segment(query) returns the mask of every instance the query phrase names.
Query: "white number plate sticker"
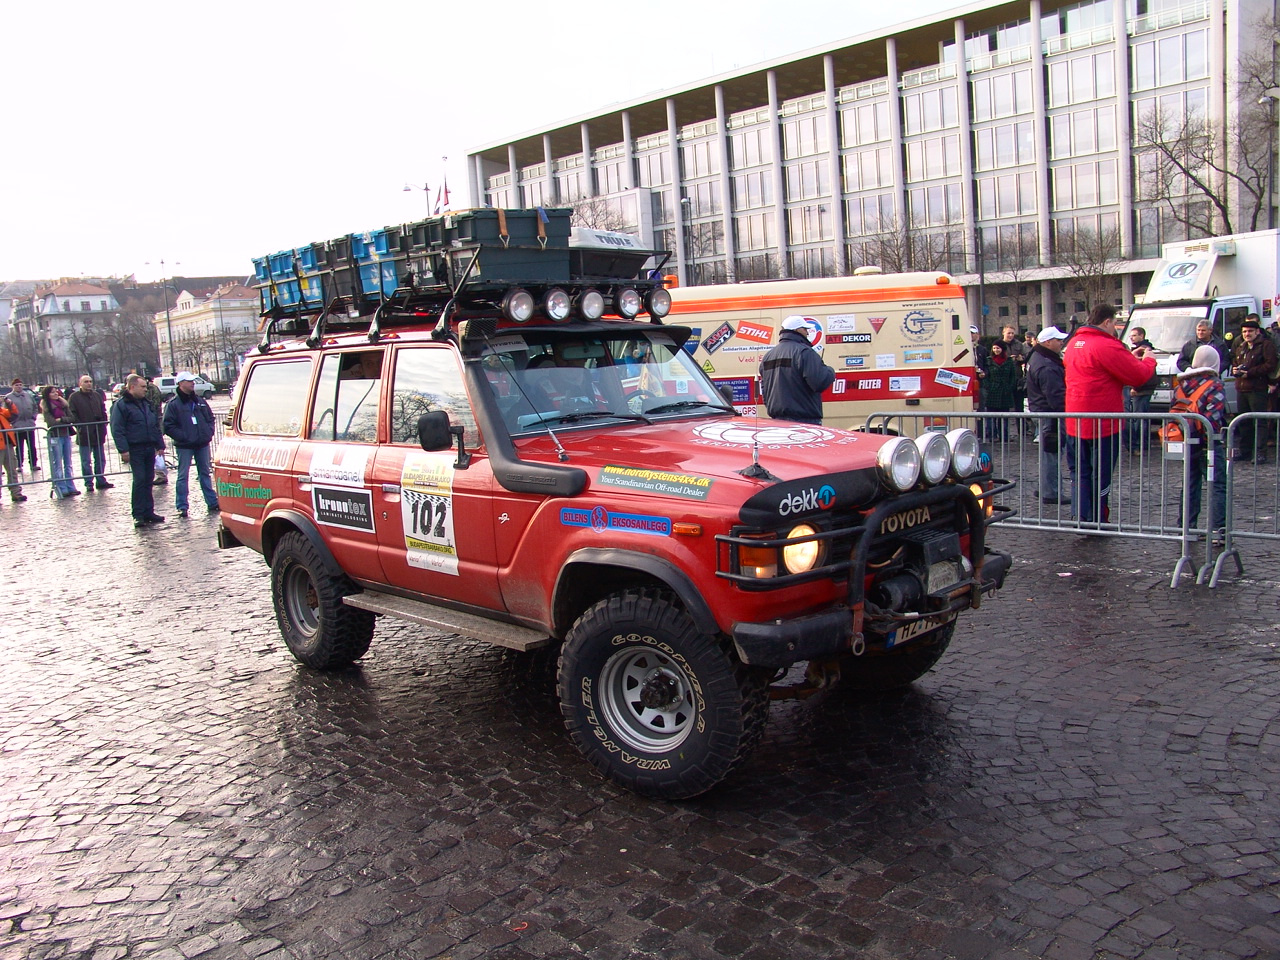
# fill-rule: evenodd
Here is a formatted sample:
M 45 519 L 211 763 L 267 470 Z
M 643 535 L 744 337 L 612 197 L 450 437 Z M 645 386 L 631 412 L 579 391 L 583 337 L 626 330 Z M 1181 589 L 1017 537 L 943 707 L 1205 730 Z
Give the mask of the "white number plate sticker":
M 953 613 L 940 617 L 929 617 L 910 622 L 889 634 L 886 643 L 886 648 L 893 648 L 945 624 L 955 619 L 958 614 Z

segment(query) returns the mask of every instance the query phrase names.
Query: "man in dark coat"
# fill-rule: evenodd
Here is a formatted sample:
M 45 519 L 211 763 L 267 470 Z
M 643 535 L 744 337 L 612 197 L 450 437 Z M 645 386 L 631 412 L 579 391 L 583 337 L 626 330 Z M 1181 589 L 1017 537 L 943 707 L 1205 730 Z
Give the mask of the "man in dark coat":
M 76 426 L 76 437 L 83 480 L 86 490 L 103 490 L 115 486 L 106 479 L 104 468 L 107 427 L 107 411 L 104 391 L 94 386 L 93 378 L 87 374 L 79 378 L 78 388 L 68 394 L 67 401 L 71 419 Z
M 761 387 L 768 414 L 772 418 L 819 424 L 822 420 L 822 393 L 834 382 L 835 370 L 823 363 L 803 332 L 811 327 L 811 320 L 801 316 L 790 316 L 782 321 L 778 344 L 767 352 L 760 365 Z
M 213 413 L 207 401 L 196 393 L 194 388 L 195 376 L 184 371 L 176 376 L 176 392 L 165 408 L 163 420 L 164 433 L 173 440 L 178 461 L 175 491 L 175 504 L 179 517 L 186 518 L 188 514 L 188 483 L 190 466 L 194 460 L 201 489 L 209 513 L 217 513 L 220 508 L 212 480 L 210 446 L 215 430 Z
M 1192 360 L 1195 350 L 1200 346 L 1206 344 L 1213 346 L 1218 352 L 1221 359 L 1221 368 L 1225 369 L 1230 365 L 1231 351 L 1226 342 L 1220 337 L 1214 334 L 1211 321 L 1205 319 L 1199 321 L 1196 326 L 1196 336 L 1192 339 L 1187 341 L 1182 347 L 1176 364 L 1179 371 L 1184 371 L 1192 366 Z
M 1067 340 L 1066 334 L 1054 325 L 1042 330 L 1027 362 L 1027 399 L 1028 411 L 1034 413 L 1061 413 L 1065 411 L 1065 367 L 1061 356 Z M 1075 467 L 1072 447 L 1065 443 L 1064 423 L 1061 419 L 1041 418 L 1039 423 L 1040 499 L 1047 504 L 1070 504 L 1070 497 L 1062 494 L 1061 451 L 1066 450 L 1069 475 L 1074 473 Z
M 1241 340 L 1236 346 L 1231 368 L 1236 380 L 1238 414 L 1253 412 L 1263 413 L 1269 411 L 1269 378 L 1276 365 L 1277 358 L 1276 349 L 1268 337 L 1263 335 L 1258 317 L 1252 313 L 1241 323 Z M 1246 422 L 1237 434 L 1238 449 L 1232 455 L 1233 460 L 1265 462 L 1265 435 L 1258 433 L 1258 421 Z
M 113 441 L 124 463 L 129 465 L 133 475 L 131 507 L 136 527 L 143 527 L 163 522 L 165 518 L 155 513 L 152 487 L 155 474 L 154 464 L 157 452 L 164 450 L 164 440 L 156 414 L 147 399 L 147 379 L 137 374 L 130 374 L 126 381 L 125 393 L 113 405 L 110 412 L 110 430 Z

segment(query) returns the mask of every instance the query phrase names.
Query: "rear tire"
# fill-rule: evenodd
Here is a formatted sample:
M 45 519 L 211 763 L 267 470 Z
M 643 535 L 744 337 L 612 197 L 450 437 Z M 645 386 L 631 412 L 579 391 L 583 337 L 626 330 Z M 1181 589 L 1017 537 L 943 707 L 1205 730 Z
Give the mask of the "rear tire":
M 374 613 L 345 605 L 341 598 L 359 591 L 347 577 L 330 573 L 313 543 L 301 533 L 291 532 L 281 538 L 272 557 L 271 582 L 273 604 L 280 631 L 290 651 L 299 662 L 314 669 L 329 670 L 347 666 L 363 655 L 371 644 L 375 622 Z
M 684 609 L 666 591 L 629 589 L 607 597 L 589 608 L 572 628 L 561 651 L 558 682 L 562 714 L 575 745 L 601 774 L 637 794 L 671 800 L 691 798 L 712 788 L 747 758 L 762 736 L 768 715 L 767 674 L 742 665 L 717 638 L 700 632 Z
M 880 652 L 869 652 L 859 656 L 847 654 L 840 658 L 840 685 L 845 689 L 862 692 L 885 692 L 908 686 L 929 671 L 944 654 L 953 637 L 957 621 L 953 620 L 940 628 L 897 649 Z

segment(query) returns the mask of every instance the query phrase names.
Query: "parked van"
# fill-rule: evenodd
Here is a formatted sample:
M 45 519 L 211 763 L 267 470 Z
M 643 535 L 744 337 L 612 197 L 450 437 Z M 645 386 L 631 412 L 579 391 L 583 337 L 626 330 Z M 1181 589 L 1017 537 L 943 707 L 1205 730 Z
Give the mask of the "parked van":
M 163 398 L 167 399 L 175 395 L 177 390 L 176 381 L 176 376 L 158 376 L 154 381 Z M 217 390 L 210 381 L 197 374 L 194 378 L 195 391 L 197 395 L 206 398 Z
M 943 272 L 884 274 L 877 272 L 850 277 L 772 281 L 671 289 L 673 317 L 694 330 L 686 346 L 700 366 L 731 397 L 736 410 L 747 415 L 766 415 L 757 375 L 761 359 L 777 341 L 782 319 L 796 314 L 805 317 L 809 341 L 836 373 L 836 379 L 824 395 L 824 424 L 844 428 L 860 428 L 872 412 L 917 407 L 923 412 L 953 413 L 974 411 L 978 387 L 974 364 L 975 344 L 962 288 Z M 940 416 L 936 425 L 924 420 L 925 428 L 945 429 L 946 421 Z

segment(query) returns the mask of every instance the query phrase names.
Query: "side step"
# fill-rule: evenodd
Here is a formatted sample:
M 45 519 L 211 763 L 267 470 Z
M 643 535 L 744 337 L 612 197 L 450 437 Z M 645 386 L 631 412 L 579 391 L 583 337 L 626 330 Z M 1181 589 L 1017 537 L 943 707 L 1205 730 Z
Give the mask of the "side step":
M 447 633 L 455 633 L 519 651 L 524 652 L 550 645 L 553 641 L 545 632 L 456 611 L 421 601 L 367 590 L 361 593 L 345 596 L 342 601 L 348 605 L 434 628 Z

